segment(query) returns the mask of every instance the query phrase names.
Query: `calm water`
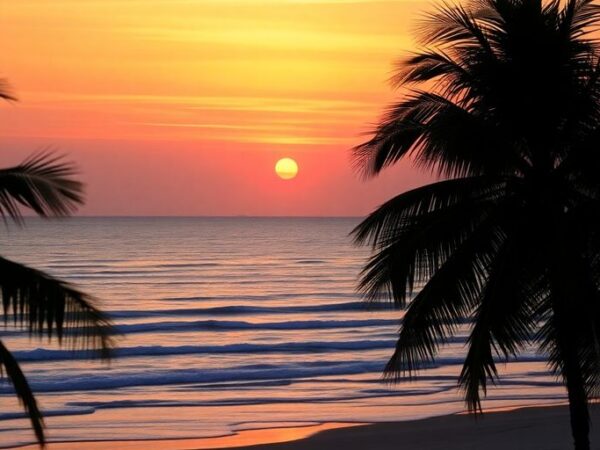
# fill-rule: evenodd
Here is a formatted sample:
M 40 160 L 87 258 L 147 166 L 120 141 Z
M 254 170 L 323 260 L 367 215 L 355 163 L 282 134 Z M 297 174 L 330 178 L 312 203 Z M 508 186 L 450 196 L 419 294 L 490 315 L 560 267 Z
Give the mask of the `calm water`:
M 394 421 L 460 411 L 464 408 L 455 384 L 464 350 L 464 332 L 442 354 L 436 366 L 424 372 L 419 382 L 390 386 L 382 382 L 380 373 L 393 348 L 401 313 L 383 308 L 366 308 L 355 292 L 356 279 L 368 252 L 351 246 L 348 234 L 358 220 L 354 219 L 161 218 L 81 218 L 55 222 L 31 221 L 25 230 L 1 230 L 1 254 L 68 280 L 101 299 L 123 336 L 111 365 L 89 362 L 56 347 L 4 329 L 1 337 L 22 363 L 46 415 L 50 440 L 179 438 L 224 435 L 234 430 L 329 421 Z M 564 398 L 563 390 L 547 374 L 542 358 L 532 353 L 506 367 L 503 383 L 490 391 L 485 407 L 496 407 L 548 402 Z M 8 384 L 0 384 L 0 447 L 30 442 L 34 439 Z

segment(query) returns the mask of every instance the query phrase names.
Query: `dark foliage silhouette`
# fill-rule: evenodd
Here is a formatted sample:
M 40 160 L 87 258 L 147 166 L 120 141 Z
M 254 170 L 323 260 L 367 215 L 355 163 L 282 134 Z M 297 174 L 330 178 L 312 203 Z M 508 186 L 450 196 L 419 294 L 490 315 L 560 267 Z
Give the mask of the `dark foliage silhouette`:
M 97 354 L 102 358 L 108 358 L 112 344 L 110 323 L 106 316 L 95 306 L 92 298 L 68 284 L 42 272 L 0 257 L 0 287 L 5 325 L 28 330 L 31 337 L 56 339 L 61 344 L 73 349 L 89 349 L 91 357 Z M 21 209 L 29 209 L 43 217 L 69 215 L 82 200 L 82 184 L 72 178 L 76 174 L 72 165 L 49 153 L 40 153 L 28 159 L 16 167 L 0 169 L 0 214 L 5 221 L 12 220 L 18 224 L 22 223 Z M 4 376 L 13 384 L 16 393 L 29 417 L 39 443 L 44 446 L 45 439 L 43 418 L 33 393 L 21 368 L 4 343 L 0 339 L 0 375 Z M 0 99 L 15 100 L 9 92 L 5 83 L 0 82 Z
M 386 376 L 394 380 L 410 378 L 433 360 L 438 350 L 468 317 L 471 321 L 467 352 L 459 381 L 470 410 L 479 412 L 487 386 L 498 378 L 497 362 L 509 360 L 532 344 L 549 357 L 550 367 L 567 387 L 575 449 L 590 449 L 588 402 L 597 395 L 600 378 L 600 69 L 600 45 L 592 33 L 600 23 L 600 8 L 591 1 L 479 0 L 464 6 L 444 4 L 424 19 L 420 30 L 422 50 L 400 63 L 392 82 L 403 90 L 400 102 L 391 106 L 369 140 L 355 149 L 356 165 L 368 177 L 407 157 L 417 166 L 436 173 L 441 181 L 398 195 L 374 211 L 353 231 L 356 243 L 373 246 L 373 255 L 364 269 L 359 287 L 368 299 L 392 299 L 398 307 L 406 309 L 395 351 L 386 368 Z

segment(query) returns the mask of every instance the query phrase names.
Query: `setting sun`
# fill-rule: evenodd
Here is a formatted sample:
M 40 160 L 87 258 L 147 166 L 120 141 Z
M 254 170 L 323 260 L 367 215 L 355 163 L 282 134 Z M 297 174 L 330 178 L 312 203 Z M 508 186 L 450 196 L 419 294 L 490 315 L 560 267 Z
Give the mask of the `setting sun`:
M 295 160 L 286 157 L 278 160 L 275 166 L 275 171 L 278 176 L 282 179 L 287 180 L 295 178 L 298 172 L 298 166 Z

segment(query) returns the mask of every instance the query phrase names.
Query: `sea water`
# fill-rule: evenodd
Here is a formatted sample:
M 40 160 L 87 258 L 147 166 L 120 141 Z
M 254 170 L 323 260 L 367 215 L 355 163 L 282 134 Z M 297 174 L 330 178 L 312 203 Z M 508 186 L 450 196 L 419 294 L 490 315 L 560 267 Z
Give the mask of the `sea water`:
M 86 360 L 87 354 L 73 353 L 50 342 L 32 338 L 8 325 L 0 330 L 1 339 L 21 363 L 44 412 L 50 441 L 181 438 L 225 435 L 241 429 L 314 424 L 324 422 L 372 422 L 405 420 L 462 411 L 464 406 L 457 382 L 469 329 L 462 329 L 441 353 L 439 359 L 414 382 L 391 385 L 382 380 L 381 371 L 393 351 L 403 312 L 384 305 L 366 305 L 355 290 L 361 269 L 369 257 L 369 249 L 353 247 L 349 233 L 360 220 L 352 218 L 76 218 L 57 221 L 28 220 L 25 229 L 6 228 L 0 231 L 0 255 L 37 268 L 71 283 L 95 297 L 115 323 L 118 347 L 110 364 Z M 489 390 L 484 406 L 488 408 L 549 403 L 564 400 L 564 390 L 546 370 L 543 356 L 531 351 L 502 369 L 501 384 Z M 0 383 L 0 448 L 33 442 L 34 437 L 8 382 Z

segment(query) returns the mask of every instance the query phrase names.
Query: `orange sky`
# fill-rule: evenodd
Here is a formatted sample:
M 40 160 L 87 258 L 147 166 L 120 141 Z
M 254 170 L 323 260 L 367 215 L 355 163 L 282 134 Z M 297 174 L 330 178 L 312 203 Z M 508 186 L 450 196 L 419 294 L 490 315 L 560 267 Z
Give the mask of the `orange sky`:
M 9 80 L 21 102 L 0 106 L 0 164 L 13 164 L 40 147 L 56 146 L 77 162 L 87 186 L 87 203 L 81 214 L 105 215 L 363 215 L 389 196 L 424 182 L 427 177 L 404 164 L 376 180 L 363 183 L 351 170 L 348 149 L 357 144 L 393 96 L 386 82 L 395 59 L 415 46 L 412 37 L 416 20 L 428 3 L 423 1 L 315 0 L 19 0 L 0 4 L 0 75 Z M 297 160 L 301 172 L 291 181 L 279 180 L 273 170 L 276 160 L 286 155 Z

